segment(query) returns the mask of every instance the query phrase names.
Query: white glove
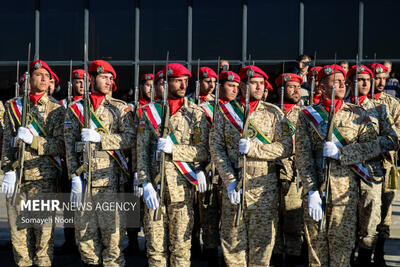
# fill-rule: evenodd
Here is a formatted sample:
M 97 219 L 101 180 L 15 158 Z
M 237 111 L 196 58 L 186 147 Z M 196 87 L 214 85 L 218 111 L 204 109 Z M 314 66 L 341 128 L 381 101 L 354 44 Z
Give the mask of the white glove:
M 17 141 L 18 139 L 21 140 L 27 144 L 32 144 L 33 140 L 33 136 L 31 132 L 30 132 L 28 128 L 23 127 L 19 127 L 18 130 L 18 132 L 16 137 Z
M 308 206 L 309 211 L 309 215 L 316 221 L 320 221 L 322 218 L 323 211 L 322 210 L 322 201 L 320 195 L 318 191 L 309 191 Z
M 323 152 L 323 156 L 339 160 L 339 150 L 335 144 L 333 142 L 327 141 L 328 142 L 324 142 Z
M 240 198 L 242 191 L 242 189 L 238 190 L 240 191 L 238 193 L 235 189 L 237 184 L 237 181 L 234 181 L 229 184 L 227 188 L 228 194 L 228 196 L 232 204 L 236 204 L 235 205 L 240 203 Z
M 157 150 L 161 151 L 165 151 L 163 152 L 170 154 L 172 153 L 172 141 L 170 139 L 166 138 L 160 138 L 158 139 Z
M 247 154 L 249 152 L 250 146 L 250 139 L 248 138 L 246 139 L 240 139 L 239 144 L 239 152 L 242 154 Z
M 78 205 L 78 203 L 81 203 L 83 188 L 81 177 L 77 176 L 76 176 L 72 178 L 72 185 L 70 197 L 70 202 L 75 204 Z
M 149 209 L 155 210 L 156 209 L 159 207 L 159 203 L 156 191 L 154 189 L 151 183 L 144 183 L 143 186 L 143 190 L 144 198 Z
M 207 191 L 207 184 L 206 177 L 203 171 L 199 171 L 195 173 L 197 174 L 196 175 L 198 183 L 198 189 L 200 193 L 203 193 Z
M 133 186 L 133 193 L 135 197 L 140 198 L 143 194 L 143 188 L 141 187 L 139 187 L 138 178 L 137 172 L 134 173 Z
M 9 171 L 4 174 L 4 176 L 1 188 L 2 192 L 5 193 L 7 198 L 11 197 L 13 194 L 15 189 L 16 177 L 16 173 L 13 171 Z
M 87 128 L 82 128 L 81 135 L 81 140 L 84 142 L 92 142 L 97 143 L 101 142 L 101 136 L 96 130 Z

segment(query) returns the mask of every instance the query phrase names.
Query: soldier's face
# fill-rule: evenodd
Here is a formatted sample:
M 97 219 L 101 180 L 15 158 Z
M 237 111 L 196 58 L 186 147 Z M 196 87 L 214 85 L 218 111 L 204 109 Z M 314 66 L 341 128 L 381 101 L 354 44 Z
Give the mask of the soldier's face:
M 221 88 L 220 97 L 222 100 L 229 101 L 235 100 L 237 96 L 239 91 L 239 83 L 232 81 L 226 81 L 222 87 Z
M 32 93 L 40 93 L 45 92 L 48 90 L 50 81 L 50 73 L 46 70 L 42 68 L 38 69 L 36 69 L 32 74 L 30 80 L 30 85 Z
M 95 89 L 95 91 L 104 95 L 106 95 L 110 92 L 112 92 L 112 87 L 113 75 L 110 73 L 101 73 L 96 76 Z
M 140 85 L 140 89 L 141 97 L 145 99 L 150 100 L 151 94 L 151 89 L 153 82 L 153 80 L 145 80 L 147 81 Z
M 55 80 L 53 79 L 52 78 L 49 82 L 49 86 L 48 93 L 49 95 L 53 95 L 55 88 Z
M 176 99 L 184 97 L 186 93 L 186 91 L 188 84 L 188 78 L 187 76 L 184 76 L 180 77 L 168 78 L 168 97 L 171 99 Z
M 287 102 L 296 104 L 300 101 L 301 97 L 301 87 L 299 82 L 293 81 L 287 81 L 285 87 L 285 99 Z
M 338 99 L 343 99 L 346 91 L 346 86 L 344 76 L 342 73 L 335 73 L 337 74 L 332 74 L 328 76 L 324 79 L 323 80 L 320 87 L 322 89 L 322 93 L 324 97 L 325 98 L 329 98 L 330 100 L 331 94 L 331 89 L 334 84 L 335 90 L 335 98 Z
M 387 73 L 378 73 L 380 74 L 376 74 L 375 79 L 375 89 L 380 92 L 382 92 L 384 90 L 386 83 L 387 77 Z
M 216 78 L 212 77 L 208 77 L 210 78 L 204 78 L 200 80 L 200 94 L 203 95 L 207 95 L 212 93 L 215 88 L 216 84 Z
M 221 61 L 220 64 L 220 70 L 223 71 L 225 70 L 226 71 L 230 70 L 229 69 L 229 62 L 227 61 Z
M 387 73 L 385 73 L 388 77 L 392 69 L 392 65 L 390 63 L 386 62 L 383 64 L 388 70 Z
M 162 99 L 163 98 L 164 86 L 164 79 L 162 78 L 158 80 L 155 87 L 155 97 L 159 99 Z
M 358 86 L 358 94 L 361 96 L 367 95 L 369 92 L 371 85 L 371 79 L 369 74 L 359 74 L 358 77 L 357 88 Z M 351 86 L 353 95 L 354 95 L 355 86 Z M 355 77 L 350 77 L 353 79 L 355 79 Z M 354 84 L 353 80 L 352 83 L 353 84 Z
M 73 79 L 72 82 L 73 90 L 73 94 L 77 96 L 82 96 L 84 93 L 84 80 L 82 79 Z
M 264 92 L 262 99 L 264 101 L 266 101 L 268 96 L 269 90 L 266 88 L 265 87 Z
M 250 99 L 252 101 L 257 101 L 262 99 L 264 92 L 265 86 L 265 82 L 263 77 L 253 77 L 255 78 L 251 78 L 249 83 Z M 242 82 L 241 83 L 241 92 L 244 97 L 246 94 L 246 83 Z

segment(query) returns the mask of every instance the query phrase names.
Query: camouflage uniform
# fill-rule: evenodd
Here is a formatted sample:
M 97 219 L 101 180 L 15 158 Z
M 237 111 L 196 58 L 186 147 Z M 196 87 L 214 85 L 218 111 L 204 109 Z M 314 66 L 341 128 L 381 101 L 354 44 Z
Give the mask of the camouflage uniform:
M 294 155 L 281 161 L 286 168 L 281 168 L 280 174 L 280 178 L 282 181 L 280 202 L 281 206 L 280 209 L 281 213 L 279 226 L 278 227 L 276 244 L 273 252 L 281 254 L 285 252 L 289 255 L 297 256 L 301 256 L 301 249 L 303 241 L 304 229 L 302 201 L 302 187 L 298 178 L 294 159 Z M 286 116 L 290 124 L 295 128 L 298 119 L 299 113 L 303 108 L 299 105 L 295 105 L 287 114 Z M 293 144 L 293 154 L 295 150 L 295 146 Z M 293 134 L 293 139 L 296 137 Z
M 210 146 L 211 154 L 224 185 L 222 191 L 221 238 L 222 247 L 226 264 L 230 266 L 256 266 L 260 265 L 268 266 L 274 245 L 278 214 L 278 205 L 279 191 L 276 160 L 290 156 L 292 152 L 292 140 L 287 122 L 282 112 L 274 105 L 260 101 L 255 111 L 250 115 L 250 119 L 263 134 L 271 140 L 272 144 L 260 144 L 252 139 L 247 158 L 247 165 L 245 203 L 243 218 L 243 223 L 235 228 L 235 219 L 238 206 L 231 203 L 227 195 L 227 186 L 237 178 L 239 165 L 238 159 L 240 158 L 238 144 L 241 136 L 219 110 L 218 119 L 215 123 L 210 135 Z
M 29 266 L 34 264 L 38 266 L 51 266 L 53 257 L 53 225 L 46 224 L 39 226 L 35 223 L 34 228 L 28 227 L 20 228 L 16 226 L 21 222 L 18 217 L 20 208 L 19 203 L 21 199 L 35 199 L 35 195 L 46 193 L 56 193 L 57 178 L 61 171 L 56 167 L 48 156 L 62 156 L 64 153 L 64 146 L 62 129 L 65 110 L 59 103 L 59 102 L 46 94 L 44 94 L 36 104 L 31 104 L 30 111 L 44 129 L 46 133 L 47 137 L 35 136 L 31 145 L 26 145 L 23 177 L 18 196 L 16 200 L 16 206 L 12 206 L 11 202 L 11 198 L 7 199 L 7 210 L 8 214 L 15 261 L 18 266 Z M 19 125 L 15 118 L 11 109 L 11 101 L 22 98 L 18 97 L 9 101 L 5 114 L 4 129 L 4 137 L 2 170 L 5 172 L 12 170 L 12 165 L 17 158 L 17 149 L 11 147 L 13 140 L 17 133 Z M 52 213 L 46 214 L 42 213 L 43 217 L 47 215 L 52 216 Z
M 107 201 L 107 196 L 120 190 L 122 185 L 127 181 L 127 176 L 125 175 L 115 159 L 110 156 L 106 151 L 111 150 L 121 150 L 131 148 L 132 146 L 134 134 L 133 119 L 131 110 L 125 102 L 118 100 L 106 95 L 102 102 L 96 110 L 95 113 L 109 133 L 100 132 L 101 138 L 101 143 L 91 143 L 93 153 L 92 162 L 92 182 L 91 199 L 94 207 L 95 203 Z M 123 266 L 125 263 L 123 255 L 121 252 L 121 243 L 123 239 L 123 231 L 120 226 L 121 216 L 118 211 L 111 212 L 103 211 L 93 211 L 75 212 L 75 234 L 77 239 L 82 260 L 87 264 L 102 264 L 105 266 Z M 64 131 L 66 147 L 66 156 L 70 180 L 71 178 L 77 176 L 76 172 L 81 164 L 79 159 L 84 145 L 81 141 L 81 123 L 73 113 L 70 105 L 65 118 Z M 80 99 L 70 104 L 72 105 L 84 99 Z
M 191 239 L 193 223 L 193 210 L 194 188 L 178 170 L 173 163 L 173 161 L 193 162 L 205 162 L 208 158 L 208 134 L 209 128 L 203 110 L 196 105 L 185 98 L 183 106 L 175 114 L 170 117 L 170 121 L 175 131 L 175 135 L 180 144 L 172 146 L 172 155 L 166 154 L 165 170 L 166 174 L 166 179 L 163 203 L 158 212 L 161 213 L 161 220 L 157 221 L 153 221 L 154 211 L 146 207 L 144 221 L 148 261 L 149 266 L 167 266 L 168 258 L 171 266 L 190 266 L 190 257 Z M 155 159 L 155 153 L 158 139 L 154 133 L 148 121 L 142 117 L 139 127 L 137 141 L 137 150 L 141 152 L 138 153 L 137 164 L 139 184 L 148 183 L 157 175 L 158 163 Z
M 361 191 L 359 203 L 359 229 L 358 233 L 360 238 L 360 247 L 371 250 L 376 242 L 377 238 L 377 227 L 381 219 L 381 210 L 382 184 L 384 179 L 383 156 L 379 157 L 368 162 L 372 167 L 370 174 L 372 174 L 375 181 L 369 186 L 363 182 L 360 183 L 360 187 Z M 379 105 L 367 98 L 360 104 L 367 112 L 380 139 L 386 139 L 386 147 L 390 147 L 389 143 L 392 142 L 392 149 L 397 148 L 397 135 L 390 115 L 388 114 L 384 105 Z M 384 150 L 381 152 L 389 152 Z
M 381 217 L 381 221 L 378 227 L 379 236 L 387 240 L 390 236 L 390 231 L 392 208 L 392 203 L 395 198 L 395 194 L 396 190 L 390 188 L 390 172 L 394 165 L 394 161 L 398 159 L 395 156 L 395 152 L 390 152 L 391 158 L 392 159 L 384 161 L 385 175 L 384 183 L 382 187 L 382 200 Z M 389 94 L 383 92 L 379 95 L 378 99 L 374 99 L 374 103 L 385 105 L 387 113 L 391 116 L 394 122 L 398 136 L 400 133 L 400 104 L 398 99 Z
M 335 125 L 347 140 L 349 144 L 340 149 L 340 160 L 331 160 L 329 197 L 326 211 L 327 219 L 326 226 L 327 232 L 318 232 L 318 223 L 311 218 L 308 211 L 308 191 L 318 189 L 323 176 L 322 161 L 323 163 L 322 149 L 324 143 L 306 120 L 305 116 L 301 113 L 297 124 L 298 132 L 296 139 L 296 165 L 303 183 L 305 233 L 309 248 L 309 266 L 349 266 L 351 253 L 355 243 L 356 233 L 358 194 L 358 176 L 348 166 L 379 156 L 381 148 L 388 149 L 388 144 L 379 139 L 365 110 L 349 103 L 344 103 L 337 112 L 334 119 Z

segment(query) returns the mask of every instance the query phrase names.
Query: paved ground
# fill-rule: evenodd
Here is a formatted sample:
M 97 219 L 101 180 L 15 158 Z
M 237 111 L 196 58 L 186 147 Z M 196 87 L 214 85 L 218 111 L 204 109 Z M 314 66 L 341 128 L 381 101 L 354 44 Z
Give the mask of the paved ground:
M 389 266 L 400 266 L 400 192 L 398 192 L 396 200 L 393 206 L 393 224 L 391 230 L 391 239 L 386 244 L 385 250 L 387 255 L 386 258 Z M 4 267 L 15 266 L 13 259 L 12 252 L 8 250 L 1 249 L 7 243 L 10 238 L 7 226 L 7 216 L 4 204 L 4 195 L 0 194 L 0 266 Z M 83 266 L 77 256 L 73 255 L 60 255 L 55 257 L 55 261 L 54 266 L 57 267 L 78 267 Z M 146 266 L 146 260 L 144 256 L 130 256 L 126 258 L 127 262 L 127 266 Z M 56 247 L 60 246 L 64 240 L 62 229 L 56 229 L 55 236 L 55 243 Z M 193 267 L 202 266 L 207 266 L 206 261 L 194 260 L 192 264 Z M 140 245 L 143 252 L 144 250 L 144 239 L 141 232 L 140 239 Z M 125 240 L 124 244 L 126 247 L 127 243 Z

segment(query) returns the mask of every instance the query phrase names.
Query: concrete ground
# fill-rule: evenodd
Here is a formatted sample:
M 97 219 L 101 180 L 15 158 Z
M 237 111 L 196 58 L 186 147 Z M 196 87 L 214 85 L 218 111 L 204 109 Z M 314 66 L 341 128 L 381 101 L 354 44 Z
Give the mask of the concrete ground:
M 386 244 L 385 249 L 387 262 L 388 266 L 400 266 L 400 192 L 398 192 L 396 199 L 393 205 L 393 224 L 391 228 L 391 239 Z M 4 267 L 15 266 L 13 259 L 12 251 L 10 250 L 4 249 L 4 247 L 10 239 L 10 235 L 8 230 L 7 215 L 5 207 L 4 194 L 0 194 L 0 266 Z M 56 255 L 54 263 L 55 267 L 61 266 L 70 267 L 78 267 L 83 266 L 78 256 L 74 255 Z M 145 256 L 127 256 L 126 258 L 127 266 L 146 266 L 146 260 Z M 61 228 L 57 228 L 55 232 L 55 246 L 58 247 L 64 242 L 63 230 Z M 199 260 L 192 261 L 192 266 L 207 266 L 207 262 Z M 140 233 L 139 239 L 141 250 L 144 251 L 144 240 L 143 233 Z M 124 242 L 124 247 L 127 246 L 127 239 Z

